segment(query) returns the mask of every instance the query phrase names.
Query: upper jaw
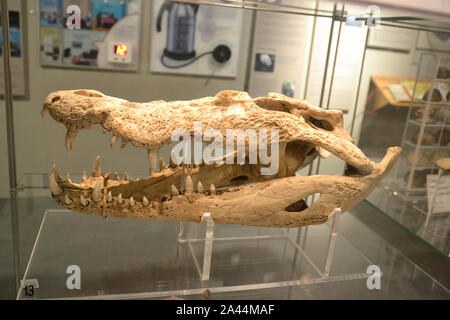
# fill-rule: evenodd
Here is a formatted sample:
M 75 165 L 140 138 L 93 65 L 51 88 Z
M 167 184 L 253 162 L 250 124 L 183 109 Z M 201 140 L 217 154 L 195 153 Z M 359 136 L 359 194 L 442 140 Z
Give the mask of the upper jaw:
M 342 113 L 338 111 L 328 111 L 313 107 L 302 101 L 274 94 L 270 97 L 252 99 L 246 94 L 233 91 L 220 92 L 215 96 L 192 101 L 154 102 L 143 104 L 132 103 L 125 100 L 106 96 L 94 90 L 73 90 L 69 91 L 60 91 L 50 94 L 44 102 L 43 115 L 47 110 L 55 120 L 64 124 L 67 128 L 66 147 L 70 151 L 79 130 L 91 128 L 95 124 L 103 125 L 104 130 L 112 132 L 111 147 L 121 138 L 121 149 L 125 148 L 129 142 L 136 147 L 148 149 L 150 171 L 156 171 L 156 165 L 159 158 L 158 151 L 163 145 L 171 142 L 171 134 L 178 129 L 184 129 L 194 136 L 194 121 L 202 122 L 204 132 L 207 128 L 221 130 L 225 136 L 225 129 L 244 129 L 248 128 L 259 129 L 277 129 L 280 133 L 280 143 L 304 142 L 314 145 L 322 156 L 326 157 L 330 154 L 337 156 L 363 174 L 369 174 L 373 169 L 373 164 L 355 145 L 351 138 L 342 126 Z M 268 110 L 268 99 L 273 102 L 274 107 L 281 110 Z M 331 127 L 318 128 L 318 121 Z M 277 103 L 288 109 L 289 113 L 276 106 Z

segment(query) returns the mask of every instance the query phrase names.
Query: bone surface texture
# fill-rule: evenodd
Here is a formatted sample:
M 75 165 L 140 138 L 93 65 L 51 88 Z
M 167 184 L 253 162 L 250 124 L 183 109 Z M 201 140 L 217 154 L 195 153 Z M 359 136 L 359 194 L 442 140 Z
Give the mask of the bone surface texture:
M 79 131 L 98 125 L 112 135 L 104 143 L 113 145 L 119 138 L 124 148 L 129 145 L 145 150 L 148 166 L 140 171 L 148 171 L 149 175 L 133 181 L 126 175 L 102 173 L 100 156 L 96 158 L 92 166 L 92 176 L 83 175 L 82 181 L 77 183 L 69 178 L 61 179 L 55 166 L 50 177 L 50 186 L 52 197 L 63 206 L 73 211 L 105 217 L 114 217 L 157 220 L 200 221 L 204 212 L 210 212 L 215 223 L 235 224 L 270 227 L 294 227 L 324 223 L 336 207 L 345 211 L 368 196 L 397 160 L 401 151 L 398 147 L 389 147 L 383 160 L 376 164 L 366 157 L 343 127 L 343 115 L 341 111 L 325 110 L 313 106 L 304 101 L 271 92 L 267 97 L 251 98 L 246 92 L 232 91 L 221 91 L 216 96 L 184 101 L 154 101 L 146 103 L 138 103 L 108 96 L 94 90 L 70 90 L 51 93 L 44 101 L 42 115 L 49 113 L 52 118 L 66 127 L 65 146 L 72 152 L 83 152 L 76 142 Z M 198 132 L 202 136 L 212 129 L 226 138 L 228 130 L 254 130 L 260 139 L 262 130 L 268 131 L 266 154 L 271 157 L 268 163 L 260 153 L 252 159 L 252 146 L 250 136 L 244 139 L 244 153 L 233 152 L 217 158 L 214 163 L 204 162 L 188 165 L 176 163 L 170 158 L 167 166 L 159 154 L 160 147 L 170 143 L 173 132 L 181 129 L 193 138 Z M 318 175 L 314 176 L 296 176 L 296 171 L 307 166 L 317 157 L 327 158 L 333 154 L 347 164 L 345 176 Z M 271 174 L 262 173 L 276 162 L 277 170 Z M 308 206 L 307 197 L 314 194 L 321 195 Z M 194 124 L 201 123 L 201 132 Z M 122 172 L 130 168 L 116 168 Z

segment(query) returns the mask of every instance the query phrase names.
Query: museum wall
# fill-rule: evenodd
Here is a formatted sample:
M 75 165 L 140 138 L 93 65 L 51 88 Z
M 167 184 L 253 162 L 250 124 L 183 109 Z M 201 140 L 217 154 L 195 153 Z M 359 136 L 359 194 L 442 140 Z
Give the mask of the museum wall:
M 89 173 L 96 155 L 102 156 L 102 168 L 106 171 L 128 172 L 132 174 L 146 174 L 148 166 L 146 152 L 130 145 L 123 152 L 117 144 L 113 150 L 109 146 L 110 135 L 103 135 L 100 127 L 81 131 L 74 144 L 72 152 L 66 152 L 64 144 L 65 128 L 47 116 L 43 121 L 40 116 L 43 100 L 51 91 L 81 88 L 93 88 L 106 94 L 134 101 L 189 99 L 216 94 L 219 90 L 228 89 L 244 90 L 250 37 L 252 11 L 244 10 L 244 21 L 242 32 L 238 74 L 236 78 L 220 78 L 214 77 L 160 74 L 149 72 L 150 34 L 152 20 L 151 1 L 143 1 L 140 58 L 139 69 L 136 73 L 128 72 L 96 71 L 41 67 L 39 60 L 39 15 L 38 0 L 29 0 L 25 11 L 27 23 L 25 35 L 29 70 L 28 74 L 29 98 L 14 101 L 14 111 L 18 177 L 26 173 L 49 173 L 53 162 L 57 164 L 62 175 L 69 171 L 74 174 L 80 174 L 84 169 Z M 330 102 L 330 108 L 339 108 L 347 111 L 344 117 L 346 129 L 350 130 L 355 101 L 359 93 L 353 137 L 358 141 L 371 75 L 376 74 L 414 77 L 418 68 L 414 61 L 415 50 L 393 50 L 382 48 L 384 42 L 379 40 L 381 47 L 371 47 L 367 50 L 360 91 L 357 93 L 357 88 L 365 38 L 365 28 L 345 27 L 343 27 L 336 66 L 336 77 Z M 318 104 L 323 68 L 330 25 L 329 21 L 316 19 L 315 38 L 312 49 L 311 72 L 308 84 L 302 83 L 297 86 L 306 89 L 306 99 L 314 104 Z M 4 104 L 2 100 L 2 119 L 0 123 L 0 198 L 8 197 L 8 172 Z M 319 173 L 342 174 L 343 162 L 334 157 L 322 162 Z M 168 147 L 164 147 L 160 152 L 164 159 L 168 161 Z M 329 89 L 331 72 L 329 72 L 326 93 Z M 303 41 L 311 41 L 311 37 L 303 37 Z M 387 42 L 395 42 L 394 38 L 388 38 Z M 303 98 L 303 89 L 298 97 Z M 305 55 L 305 66 L 309 56 Z M 305 50 L 309 51 L 309 46 L 305 46 Z
M 110 136 L 104 135 L 99 127 L 81 131 L 74 144 L 72 152 L 65 152 L 65 128 L 48 117 L 42 121 L 40 114 L 44 98 L 52 91 L 80 88 L 93 88 L 106 94 L 134 101 L 189 99 L 212 95 L 223 89 L 243 90 L 245 81 L 246 58 L 239 59 L 240 66 L 236 78 L 213 78 L 149 73 L 150 24 L 151 20 L 151 1 L 143 1 L 142 14 L 140 65 L 138 73 L 79 70 L 41 67 L 39 60 L 39 8 L 38 0 L 27 0 L 27 11 L 26 9 L 28 47 L 29 73 L 29 99 L 14 100 L 14 112 L 18 176 L 28 173 L 49 173 L 54 162 L 58 165 L 62 175 L 70 169 L 70 173 L 80 173 L 85 169 L 89 173 L 96 156 L 101 154 L 103 170 L 120 171 L 127 170 L 131 173 L 146 173 L 148 169 L 146 152 L 129 145 L 125 151 L 120 151 L 120 144 L 113 149 L 109 147 Z M 0 198 L 8 197 L 8 173 L 4 101 L 1 101 L 0 142 Z M 245 10 L 239 57 L 247 57 L 252 12 Z M 162 153 L 166 160 L 168 159 L 167 149 L 163 148 Z

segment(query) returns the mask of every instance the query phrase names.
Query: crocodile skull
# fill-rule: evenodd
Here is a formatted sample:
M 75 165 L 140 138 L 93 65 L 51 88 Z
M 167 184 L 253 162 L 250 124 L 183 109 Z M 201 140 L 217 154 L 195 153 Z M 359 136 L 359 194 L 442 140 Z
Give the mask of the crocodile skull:
M 108 96 L 93 90 L 54 91 L 45 99 L 42 114 L 49 112 L 52 118 L 66 126 L 66 149 L 70 151 L 79 131 L 97 125 L 112 133 L 111 146 L 120 138 L 124 149 L 128 143 L 148 151 L 149 176 L 131 182 L 127 175 L 121 179 L 118 174 L 102 174 L 98 156 L 94 164 L 91 177 L 83 176 L 83 182 L 73 183 L 68 176 L 64 182 L 59 176 L 55 165 L 50 178 L 51 195 L 58 203 L 71 210 L 83 213 L 117 217 L 159 220 L 200 221 L 204 212 L 209 212 L 216 223 L 237 224 L 270 227 L 295 227 L 325 222 L 336 207 L 346 210 L 366 197 L 389 170 L 398 158 L 401 150 L 397 147 L 389 148 L 384 159 L 378 163 L 371 162 L 356 146 L 348 133 L 343 127 L 343 116 L 341 111 L 325 110 L 309 105 L 307 102 L 272 93 L 267 97 L 252 99 L 246 92 L 222 91 L 215 96 L 187 101 L 154 101 L 147 103 L 136 103 Z M 178 165 L 172 162 L 167 166 L 160 157 L 158 170 L 158 151 L 165 144 L 170 144 L 173 131 L 182 129 L 195 136 L 195 121 L 202 124 L 202 133 L 209 129 L 214 129 L 225 134 L 226 129 L 276 129 L 278 133 L 278 171 L 271 175 L 261 175 L 261 169 L 268 166 L 259 159 L 256 164 L 203 163 L 198 165 Z M 333 153 L 347 163 L 346 176 L 295 176 L 295 172 L 309 164 L 319 155 L 324 158 Z M 309 195 L 320 193 L 320 198 L 307 207 L 305 200 Z M 246 142 L 246 157 L 248 157 L 248 139 Z

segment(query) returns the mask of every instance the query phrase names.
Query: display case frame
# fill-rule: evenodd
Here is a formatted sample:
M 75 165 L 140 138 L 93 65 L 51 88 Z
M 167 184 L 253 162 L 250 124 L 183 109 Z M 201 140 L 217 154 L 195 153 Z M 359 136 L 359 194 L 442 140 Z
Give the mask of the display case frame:
M 290 6 L 279 4 L 260 1 L 240 1 L 234 0 L 227 3 L 223 3 L 219 1 L 196 1 L 196 3 L 204 5 L 224 6 L 248 10 L 301 15 L 326 18 L 330 19 L 331 28 L 327 48 L 326 61 L 324 67 L 324 77 L 321 90 L 319 107 L 328 109 L 330 107 L 324 103 L 331 95 L 333 88 L 333 83 L 336 60 L 331 61 L 332 51 L 336 52 L 334 53 L 335 58 L 339 49 L 339 44 L 340 28 L 347 18 L 344 5 L 335 4 L 333 10 L 311 9 L 299 6 Z M 17 203 L 18 192 L 30 186 L 19 184 L 17 177 L 17 169 L 15 149 L 14 130 L 13 103 L 11 89 L 11 73 L 10 75 L 9 46 L 4 44 L 9 42 L 9 32 L 7 11 L 7 0 L 1 0 L 2 18 L 2 32 L 4 41 L 3 44 L 3 62 L 5 71 L 4 75 L 5 81 L 5 97 L 7 132 L 9 172 L 9 178 L 10 200 L 13 248 L 14 271 L 16 287 L 17 292 L 20 293 L 20 281 L 21 277 L 20 266 L 20 249 L 19 222 Z M 381 25 L 434 32 L 447 32 L 450 30 L 431 24 L 421 24 L 408 21 L 395 20 L 381 21 Z M 360 74 L 358 80 L 357 88 L 358 94 L 360 91 L 364 61 L 370 29 L 367 28 L 365 40 L 366 41 L 362 63 L 360 67 Z M 353 109 L 351 128 L 350 133 L 353 134 L 358 98 Z M 309 173 L 318 172 L 320 167 L 320 162 L 316 167 L 310 166 Z M 328 93 L 326 89 L 327 76 L 331 75 L 331 82 Z M 335 24 L 338 24 L 339 31 L 336 39 L 334 32 Z M 189 0 L 171 0 L 177 2 L 193 2 Z M 248 88 L 248 78 L 245 87 Z M 371 17 L 364 17 L 365 21 Z

